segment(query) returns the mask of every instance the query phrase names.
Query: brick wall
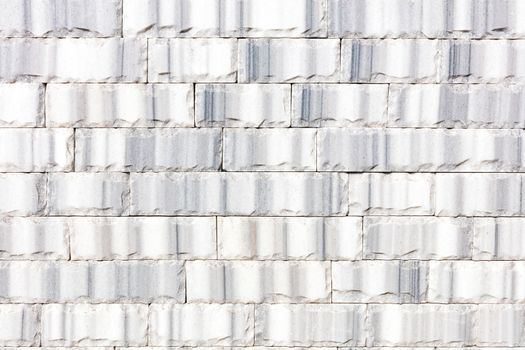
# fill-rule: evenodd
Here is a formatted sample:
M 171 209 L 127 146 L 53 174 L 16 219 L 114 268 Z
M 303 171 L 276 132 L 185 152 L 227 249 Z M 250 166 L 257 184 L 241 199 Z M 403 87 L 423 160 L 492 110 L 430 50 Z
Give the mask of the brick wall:
M 525 0 L 0 0 L 0 347 L 110 350 L 185 347 L 276 349 L 399 348 L 525 347 L 525 149 Z

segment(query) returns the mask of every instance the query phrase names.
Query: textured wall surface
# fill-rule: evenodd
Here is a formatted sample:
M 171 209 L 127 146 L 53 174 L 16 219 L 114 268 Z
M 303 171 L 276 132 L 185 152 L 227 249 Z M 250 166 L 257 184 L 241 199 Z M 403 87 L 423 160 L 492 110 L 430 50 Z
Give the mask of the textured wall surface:
M 525 84 L 525 0 L 0 0 L 0 347 L 111 350 L 193 347 L 251 349 L 424 348 L 525 348 Z

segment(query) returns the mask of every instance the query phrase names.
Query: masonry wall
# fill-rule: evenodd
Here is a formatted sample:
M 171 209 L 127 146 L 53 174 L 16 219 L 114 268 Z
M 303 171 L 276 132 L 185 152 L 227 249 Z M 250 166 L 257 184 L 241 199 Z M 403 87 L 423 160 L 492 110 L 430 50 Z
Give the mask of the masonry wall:
M 525 0 L 0 0 L 0 347 L 132 349 L 179 347 L 231 347 L 245 349 L 398 347 L 402 348 L 525 347 L 525 149 Z

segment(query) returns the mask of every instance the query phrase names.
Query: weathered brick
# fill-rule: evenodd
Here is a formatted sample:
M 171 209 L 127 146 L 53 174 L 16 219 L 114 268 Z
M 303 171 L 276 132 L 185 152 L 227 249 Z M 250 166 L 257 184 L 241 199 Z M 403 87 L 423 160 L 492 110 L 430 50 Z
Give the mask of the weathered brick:
M 470 259 L 472 255 L 471 251 L 473 231 L 472 221 L 462 218 L 409 217 L 364 217 L 363 256 L 367 259 L 403 259 L 426 260 L 457 259 Z
M 239 217 L 218 217 L 218 259 L 268 260 L 355 260 L 361 258 L 361 249 L 362 223 L 361 218 L 349 217 L 327 218 L 261 218 Z
M 428 287 L 428 263 L 417 261 L 365 261 L 355 262 L 332 262 L 332 302 L 391 303 L 419 303 L 425 301 Z
M 22 84 L 0 84 L 0 127 L 36 127 L 43 126 L 44 118 L 44 86 L 41 84 Z
M 217 128 L 213 129 L 168 128 L 150 129 L 132 129 L 125 128 L 121 129 L 75 129 L 75 171 L 130 171 L 134 172 L 155 171 L 203 171 L 218 170 L 221 164 L 221 130 Z
M 292 106 L 293 108 L 292 127 L 324 127 L 328 126 L 339 127 L 361 126 L 365 127 L 386 125 L 387 117 L 387 104 L 388 86 L 384 84 L 369 85 L 365 84 L 293 84 Z
M 202 127 L 286 127 L 290 126 L 290 103 L 291 85 L 282 84 L 197 84 L 195 94 L 195 121 L 197 126 Z
M 434 177 L 429 174 L 415 174 L 397 173 L 387 174 L 370 173 L 366 174 L 350 174 L 349 179 L 349 215 L 434 215 Z
M 335 346 L 339 345 L 354 346 L 365 346 L 365 305 L 299 304 L 263 304 L 256 306 L 255 325 L 256 330 L 255 339 L 255 345 L 274 346 Z
M 330 264 L 326 262 L 315 262 L 311 261 L 295 262 L 274 261 L 270 262 L 260 261 L 190 261 L 186 262 L 187 302 L 202 302 L 221 303 L 225 302 L 242 303 L 257 303 L 268 302 L 272 303 L 293 302 L 311 303 L 316 302 L 330 302 Z
M 32 0 L 1 0 L 0 5 L 5 12 L 0 21 L 0 37 L 109 37 L 121 35 L 121 0 L 78 0 L 74 1 L 60 0 L 48 0 L 44 1 Z
M 107 216 L 126 215 L 128 210 L 128 198 L 129 192 L 128 175 L 121 173 L 54 173 L 49 175 L 48 186 L 48 213 L 51 215 L 62 215 Z
M 216 244 L 215 219 L 210 217 L 190 218 L 173 218 L 157 217 L 131 218 L 82 218 L 69 218 L 67 223 L 70 231 L 71 259 L 76 260 L 133 260 L 152 259 L 156 260 L 171 259 L 216 259 Z
M 339 40 L 328 39 L 239 39 L 239 82 L 338 82 L 340 77 L 340 49 Z
M 437 82 L 439 70 L 440 44 L 437 40 L 418 40 L 414 39 L 396 40 L 387 39 L 383 40 L 356 40 L 342 39 L 341 81 L 356 83 L 394 83 L 399 82 L 424 83 Z
M 47 304 L 42 307 L 42 336 L 41 345 L 48 346 L 145 346 L 147 342 L 148 306 L 133 304 L 100 304 L 96 305 L 86 304 Z
M 13 174 L 0 174 L 0 193 L 2 193 L 2 199 L 0 202 L 0 214 L 11 216 L 27 216 L 43 214 L 46 206 L 46 194 L 47 190 L 46 175 L 33 173 L 31 174 L 11 173 Z
M 0 82 L 142 82 L 146 80 L 146 70 L 147 44 L 145 40 L 131 40 L 119 38 L 97 39 L 29 39 L 11 38 L 9 39 L 0 39 L 0 68 Z
M 131 174 L 131 215 L 208 215 L 301 216 L 315 215 L 324 216 L 333 215 L 338 216 L 347 214 L 347 175 L 335 174 L 288 173 L 146 173 L 144 174 Z
M 521 218 L 476 218 L 473 222 L 473 230 L 474 234 L 473 243 L 473 260 L 525 260 L 525 243 L 523 234 L 525 227 L 525 220 Z
M 36 346 L 40 345 L 40 305 L 34 305 L 15 304 L 11 305 L 0 305 L 0 346 L 11 346 L 15 347 L 26 346 Z
M 174 1 L 166 0 L 124 0 L 124 36 L 170 37 L 306 37 L 326 35 L 326 14 L 325 1 L 321 0 L 221 0 L 178 0 Z
M 248 346 L 253 344 L 254 334 L 254 305 L 228 304 L 151 304 L 149 318 L 149 345 L 156 346 Z
M 228 171 L 316 171 L 316 129 L 282 129 L 278 128 L 266 129 L 236 129 L 224 129 L 224 169 Z
M 237 39 L 150 39 L 148 42 L 148 81 L 165 83 L 168 82 L 235 82 L 237 74 Z
M 47 84 L 46 89 L 46 126 L 51 127 L 193 127 L 193 87 L 189 84 Z
M 525 344 L 525 332 L 522 326 L 525 321 L 525 309 L 524 305 L 479 305 L 476 315 L 476 323 L 473 332 L 473 344 L 483 347 L 487 346 L 502 347 L 513 347 Z

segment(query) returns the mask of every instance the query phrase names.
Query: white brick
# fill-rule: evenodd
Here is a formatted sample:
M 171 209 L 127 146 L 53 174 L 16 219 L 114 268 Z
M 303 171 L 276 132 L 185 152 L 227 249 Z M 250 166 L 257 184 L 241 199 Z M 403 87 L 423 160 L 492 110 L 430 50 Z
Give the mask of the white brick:
M 17 305 L 0 305 L 0 346 L 11 346 L 15 347 L 26 346 L 38 346 L 40 343 L 40 336 L 39 331 L 40 327 L 40 305 L 27 305 L 19 304 Z
M 356 38 L 411 38 L 424 37 L 435 38 L 445 36 L 444 26 L 446 10 L 444 5 L 447 1 L 439 0 L 377 0 L 372 2 L 364 0 L 328 0 L 329 36 Z
M 458 218 L 410 217 L 364 217 L 364 223 L 363 254 L 366 259 L 417 259 L 421 260 L 458 259 L 471 259 L 471 249 L 473 230 L 470 220 Z
M 36 1 L 32 0 L 1 0 L 0 5 L 5 12 L 0 21 L 0 37 L 109 37 L 121 35 L 121 19 L 120 15 L 121 9 L 120 0 L 79 0 L 75 1 L 57 0 Z
M 265 129 L 224 129 L 224 170 L 229 171 L 316 171 L 316 129 L 283 129 L 279 128 Z
M 0 84 L 0 127 L 34 127 L 43 126 L 44 116 L 44 86 L 41 84 Z
M 454 82 L 483 83 L 493 83 L 500 82 L 521 83 L 525 82 L 525 63 L 521 59 L 525 54 L 525 40 L 475 40 L 471 41 L 459 40 L 443 42 L 443 57 L 449 59 L 444 59 L 441 76 L 442 81 Z
M 0 220 L 0 260 L 65 260 L 69 259 L 69 252 L 68 229 L 65 221 L 61 218 L 12 218 L 8 217 Z
M 391 174 L 349 174 L 349 215 L 432 215 L 434 212 L 433 176 L 429 174 L 416 174 L 395 173 Z
M 254 305 L 216 304 L 152 304 L 150 308 L 149 321 L 149 345 L 158 346 L 248 346 L 253 344 L 254 332 Z
M 361 218 L 350 217 L 330 218 L 259 218 L 237 217 L 218 217 L 218 259 L 271 260 L 355 260 L 361 258 L 361 247 L 362 225 Z
M 443 216 L 518 216 L 523 214 L 523 209 L 521 203 L 521 198 L 523 197 L 522 178 L 522 174 L 437 174 L 435 181 L 435 195 L 436 215 Z
M 244 303 L 256 303 L 269 302 L 273 303 L 300 302 L 306 303 L 319 302 L 330 302 L 330 263 L 309 261 L 295 262 L 273 261 L 274 262 L 256 261 L 188 261 L 186 264 L 187 302 L 196 302 L 221 303 L 225 302 Z
M 256 317 L 255 324 L 256 330 L 255 345 L 274 346 L 338 346 L 342 345 L 351 346 L 365 346 L 365 305 L 333 305 L 329 304 L 321 305 L 310 304 L 288 305 L 284 304 L 278 305 L 264 304 L 256 307 Z
M 431 261 L 429 267 L 429 281 L 428 302 L 439 303 L 520 303 L 525 301 L 525 287 L 521 282 L 525 277 L 525 262 L 512 262 L 494 261 L 490 262 L 474 261 L 459 261 L 449 262 Z
M 525 88 L 521 85 L 513 85 L 475 84 L 471 85 L 461 84 L 428 84 L 416 85 L 408 84 L 406 85 L 391 85 L 389 93 L 388 116 L 388 126 L 403 127 L 438 127 L 448 128 L 452 127 L 461 128 L 525 128 Z
M 144 174 L 131 174 L 131 215 L 228 215 L 283 216 L 313 216 L 345 215 L 347 211 L 348 197 L 346 175 L 338 174 L 290 173 L 168 173 L 146 173 Z
M 44 174 L 26 174 L 0 174 L 0 193 L 2 193 L 2 199 L 0 202 L 0 214 L 12 216 L 26 216 L 42 214 L 44 211 L 46 203 L 46 190 L 47 192 L 46 177 Z
M 235 82 L 237 74 L 237 39 L 150 39 L 148 42 L 148 82 Z
M 124 0 L 124 36 L 170 37 L 266 37 L 305 37 L 326 35 L 326 16 L 325 2 L 321 0 L 242 0 L 238 1 L 230 0 L 223 1 L 213 0 L 180 0 L 176 1 L 164 0 Z
M 194 127 L 193 114 L 193 87 L 189 84 L 48 84 L 46 88 L 46 126 L 51 127 Z
M 339 40 L 333 39 L 244 39 L 239 39 L 239 82 L 338 82 L 340 77 L 340 49 Z
M 146 346 L 147 323 L 148 305 L 120 304 L 101 304 L 97 305 L 83 304 L 47 304 L 42 307 L 42 340 L 41 345 L 47 346 Z
M 192 218 L 167 218 L 163 217 L 149 218 L 115 218 L 69 218 L 68 223 L 70 231 L 71 255 L 72 260 L 120 260 L 151 259 L 155 260 L 166 259 L 205 259 L 216 258 L 215 219 L 210 217 Z
M 195 121 L 197 126 L 204 127 L 286 127 L 290 126 L 290 105 L 291 85 L 282 84 L 197 84 L 195 94 Z
M 439 51 L 439 42 L 435 40 L 393 40 L 389 39 L 381 40 L 351 40 L 343 39 L 342 44 L 342 69 L 341 80 L 352 82 L 392 83 L 399 82 L 421 83 L 436 82 L 438 78 L 440 56 Z
M 397 171 L 420 172 L 438 171 L 442 172 L 459 171 L 482 172 L 509 172 L 521 170 L 521 155 L 520 145 L 523 134 L 518 130 L 473 130 L 417 129 L 359 129 L 323 128 L 318 131 L 318 169 L 322 171 Z M 353 150 L 350 152 L 341 152 L 341 150 Z
M 426 300 L 428 263 L 419 261 L 359 261 L 355 262 L 332 262 L 332 302 L 391 303 L 418 303 Z
M 88 39 L 0 39 L 0 46 L 0 73 L 0 82 L 137 82 L 146 80 L 146 40 L 131 40 L 119 38 L 99 39 Z
M 478 260 L 525 260 L 525 242 L 523 233 L 525 229 L 525 220 L 518 218 L 478 218 L 473 221 L 474 240 L 473 238 L 473 259 Z
M 0 129 L 0 171 L 5 172 L 18 172 L 71 171 L 73 160 L 73 129 L 30 129 L 26 128 L 22 129 L 7 128 L 5 129 Z
M 163 301 L 184 302 L 185 295 L 183 263 L 175 261 L 145 262 L 140 261 L 124 262 L 74 262 L 18 261 L 0 262 L 0 302 L 9 303 L 90 302 L 88 303 L 127 302 L 146 303 Z
M 368 305 L 368 314 L 371 330 L 369 346 L 436 346 L 459 347 L 469 344 L 474 315 L 474 310 L 469 306 L 447 305 L 414 305 L 404 304 L 402 305 Z
M 525 332 L 523 326 L 525 319 L 525 305 L 478 305 L 476 324 L 473 331 L 474 344 L 481 346 L 499 346 L 512 347 L 525 344 Z
M 169 128 L 148 129 L 142 128 L 134 129 L 125 128 L 121 129 L 76 129 L 75 134 L 75 171 L 124 171 L 128 172 L 161 171 L 203 171 L 218 170 L 221 165 L 221 129 L 195 129 L 183 128 L 179 129 Z
M 126 214 L 128 209 L 128 196 L 129 192 L 128 175 L 120 173 L 114 173 L 110 174 L 106 173 L 57 173 L 55 174 L 50 174 L 48 182 L 49 189 L 48 194 L 48 211 L 50 215 L 116 216 Z
M 293 107 L 292 126 L 321 127 L 329 126 L 340 127 L 358 126 L 362 127 L 386 125 L 387 115 L 387 101 L 388 85 L 344 84 L 294 84 L 292 99 Z

